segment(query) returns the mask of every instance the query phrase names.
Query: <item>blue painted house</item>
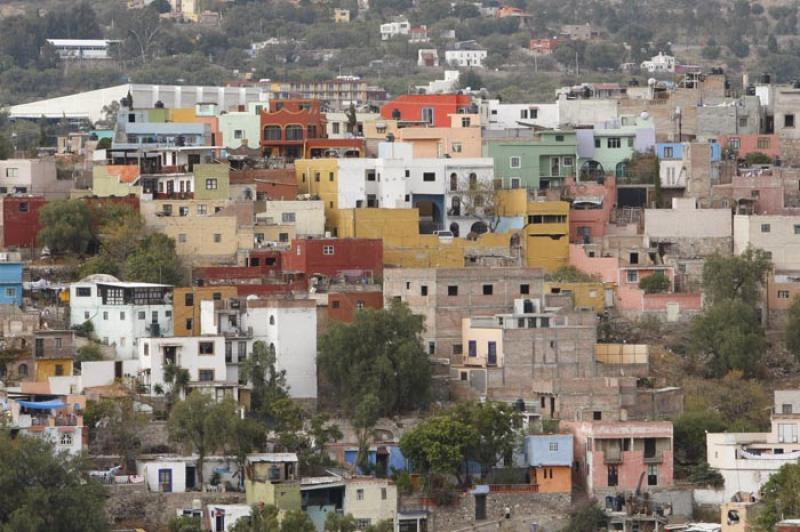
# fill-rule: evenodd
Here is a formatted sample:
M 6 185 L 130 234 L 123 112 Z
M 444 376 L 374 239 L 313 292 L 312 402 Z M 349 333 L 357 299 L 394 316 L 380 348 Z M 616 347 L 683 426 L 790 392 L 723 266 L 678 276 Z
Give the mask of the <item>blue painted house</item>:
M 537 484 L 539 493 L 571 493 L 572 487 L 573 441 L 573 435 L 569 434 L 526 435 L 524 442 L 524 453 L 529 472 L 530 483 Z
M 23 289 L 23 266 L 21 262 L 0 262 L 0 304 L 12 304 L 21 307 L 22 303 Z
M 656 155 L 659 160 L 678 160 L 682 159 L 688 143 L 658 143 L 656 146 Z M 711 162 L 717 162 L 721 160 L 721 145 L 718 143 L 711 143 Z
M 391 474 L 393 470 L 402 471 L 410 471 L 410 466 L 409 461 L 405 458 L 397 444 L 385 444 L 378 446 L 374 446 L 369 449 L 369 454 L 368 458 L 369 464 L 377 469 L 377 465 L 380 461 L 380 468 L 384 474 Z M 346 464 L 351 465 L 355 465 L 358 453 L 358 448 L 347 448 L 344 452 L 344 459 Z M 357 472 L 360 474 L 365 474 L 359 468 Z

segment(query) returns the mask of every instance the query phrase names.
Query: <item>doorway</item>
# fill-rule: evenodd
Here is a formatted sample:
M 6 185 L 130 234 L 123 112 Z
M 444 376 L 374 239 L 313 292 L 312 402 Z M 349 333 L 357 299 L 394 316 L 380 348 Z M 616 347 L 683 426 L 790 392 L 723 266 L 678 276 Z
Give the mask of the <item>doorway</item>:
M 185 482 L 187 491 L 196 487 L 196 466 L 192 465 L 186 465 L 185 475 L 187 480 Z

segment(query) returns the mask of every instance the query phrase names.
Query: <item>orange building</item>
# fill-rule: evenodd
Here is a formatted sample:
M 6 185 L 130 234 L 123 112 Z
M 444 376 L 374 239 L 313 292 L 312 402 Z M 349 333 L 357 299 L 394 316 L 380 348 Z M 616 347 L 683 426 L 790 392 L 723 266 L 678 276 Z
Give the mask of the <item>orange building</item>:
M 544 434 L 538 435 L 526 436 L 524 446 L 526 461 L 529 471 L 529 482 L 538 486 L 538 493 L 572 493 L 573 436 L 569 434 Z

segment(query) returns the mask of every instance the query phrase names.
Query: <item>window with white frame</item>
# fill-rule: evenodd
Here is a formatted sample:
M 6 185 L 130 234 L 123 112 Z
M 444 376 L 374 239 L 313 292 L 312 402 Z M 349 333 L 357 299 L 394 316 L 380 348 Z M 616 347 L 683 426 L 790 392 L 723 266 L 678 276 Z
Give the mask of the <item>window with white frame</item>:
M 638 283 L 639 279 L 639 272 L 635 270 L 628 270 L 626 276 L 628 284 L 629 283 Z
M 6 177 L 18 177 L 18 168 L 6 168 Z
M 778 290 L 777 294 L 777 298 L 780 299 L 789 299 L 791 293 L 787 290 Z
M 207 213 L 207 205 L 203 204 L 199 204 L 198 206 L 197 204 L 197 214 L 200 215 L 206 215 Z
M 71 433 L 65 433 L 67 432 L 60 434 L 60 445 L 65 446 L 72 446 L 73 444 L 73 437 Z
M 206 190 L 217 190 L 218 188 L 218 182 L 216 178 L 209 178 L 205 180 L 206 188 Z
M 607 140 L 607 147 L 610 148 L 620 148 L 621 146 L 621 139 L 618 137 L 609 137 Z
M 323 248 L 323 255 L 334 255 L 334 246 L 332 245 L 324 245 Z
M 285 212 L 281 214 L 282 223 L 294 223 L 296 220 L 296 214 L 293 212 Z
M 517 169 L 521 168 L 521 157 L 519 156 L 511 156 L 509 160 L 509 164 L 510 168 L 513 168 Z

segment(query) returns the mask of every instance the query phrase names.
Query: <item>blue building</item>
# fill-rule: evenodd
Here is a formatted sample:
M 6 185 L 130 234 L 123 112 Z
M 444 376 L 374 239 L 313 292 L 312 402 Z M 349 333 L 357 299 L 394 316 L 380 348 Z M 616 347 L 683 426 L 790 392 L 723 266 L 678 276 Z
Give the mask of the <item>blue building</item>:
M 12 304 L 21 307 L 22 303 L 23 289 L 23 266 L 21 262 L 0 262 L 0 304 Z
M 369 449 L 368 461 L 371 466 L 376 468 L 376 472 L 383 474 L 390 475 L 394 470 L 401 471 L 410 471 L 409 461 L 403 455 L 397 444 L 383 444 L 385 445 L 374 446 Z M 344 462 L 350 465 L 355 465 L 358 454 L 358 448 L 347 448 L 344 452 Z M 362 474 L 367 473 L 359 469 L 357 473 Z
M 555 466 L 571 466 L 573 461 L 573 436 L 570 434 L 550 434 L 546 435 L 530 435 L 525 437 L 524 446 L 524 451 L 527 467 Z
M 656 155 L 659 160 L 679 160 L 683 158 L 688 143 L 658 143 L 656 146 Z M 721 160 L 721 145 L 718 143 L 711 143 L 711 162 L 717 162 Z

